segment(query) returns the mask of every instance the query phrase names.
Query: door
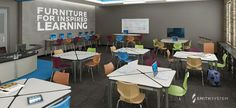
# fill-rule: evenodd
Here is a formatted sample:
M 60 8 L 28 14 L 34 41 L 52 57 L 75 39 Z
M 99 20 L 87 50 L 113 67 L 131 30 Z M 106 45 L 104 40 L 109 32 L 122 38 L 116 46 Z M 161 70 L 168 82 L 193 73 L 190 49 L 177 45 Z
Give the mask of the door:
M 8 42 L 7 37 L 8 34 L 7 33 L 8 29 L 7 31 L 8 26 L 7 28 L 7 21 L 8 23 L 7 18 L 7 9 L 3 8 L 0 8 L 0 47 L 6 47 L 7 50 L 7 40 Z

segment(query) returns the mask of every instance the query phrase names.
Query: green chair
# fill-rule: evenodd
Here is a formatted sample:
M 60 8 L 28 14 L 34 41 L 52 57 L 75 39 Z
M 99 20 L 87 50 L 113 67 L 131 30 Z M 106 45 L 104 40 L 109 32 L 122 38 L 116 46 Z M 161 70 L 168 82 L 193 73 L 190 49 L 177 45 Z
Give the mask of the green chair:
M 183 86 L 184 87 L 182 87 L 175 85 L 171 85 L 168 89 L 168 91 L 167 91 L 169 95 L 180 97 L 184 96 L 187 92 L 187 83 L 189 75 L 189 72 L 186 72 L 184 79 Z
M 226 53 L 225 53 L 222 58 L 223 62 L 224 63 L 217 63 L 217 68 L 219 68 L 223 69 L 226 65 L 226 60 L 228 56 Z M 213 63 L 213 66 L 215 66 L 215 63 Z
M 96 48 L 91 48 L 90 46 L 87 50 L 87 52 L 96 52 Z
M 173 48 L 174 51 L 182 51 L 182 46 L 183 48 L 182 43 L 174 43 Z
M 144 46 L 142 45 L 135 45 L 135 48 L 140 49 L 144 49 Z

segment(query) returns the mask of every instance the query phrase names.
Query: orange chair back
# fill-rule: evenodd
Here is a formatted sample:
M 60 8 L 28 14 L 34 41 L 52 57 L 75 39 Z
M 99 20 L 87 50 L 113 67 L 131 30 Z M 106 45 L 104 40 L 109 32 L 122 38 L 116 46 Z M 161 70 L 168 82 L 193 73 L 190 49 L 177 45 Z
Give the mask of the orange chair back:
M 203 46 L 203 52 L 205 53 L 209 53 L 214 54 L 215 49 L 214 48 L 214 43 L 210 42 L 211 43 L 204 43 Z
M 200 58 L 191 57 L 187 57 L 187 65 L 193 69 L 196 69 L 202 66 L 202 62 Z
M 105 75 L 107 75 L 114 71 L 114 66 L 112 62 L 109 63 L 104 65 L 104 69 Z
M 101 56 L 100 52 L 99 54 L 97 54 L 93 57 L 93 61 L 95 64 L 99 64 L 100 62 Z
M 67 41 L 66 42 L 67 44 L 72 42 L 72 40 L 73 39 L 69 38 L 65 40 Z
M 52 79 L 53 82 L 65 85 L 69 85 L 69 73 L 61 72 L 55 72 L 53 76 L 53 81 Z

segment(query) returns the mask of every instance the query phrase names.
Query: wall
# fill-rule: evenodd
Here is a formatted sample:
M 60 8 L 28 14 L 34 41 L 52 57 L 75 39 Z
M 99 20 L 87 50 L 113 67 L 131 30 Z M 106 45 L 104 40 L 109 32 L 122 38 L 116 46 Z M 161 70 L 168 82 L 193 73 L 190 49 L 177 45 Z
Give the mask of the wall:
M 0 0 L 0 8 L 7 8 L 8 10 L 8 51 L 11 52 L 16 50 L 16 46 L 18 41 L 18 18 L 17 20 L 18 16 L 18 6 L 17 2 L 14 1 L 16 0 Z
M 146 47 L 152 47 L 152 39 L 155 38 L 160 38 L 158 39 L 166 38 L 167 32 L 167 27 L 181 27 L 185 28 L 185 34 L 186 38 L 192 40 L 195 47 L 199 46 L 197 43 L 198 36 L 204 36 L 214 40 L 215 41 L 221 41 L 223 34 L 223 0 L 214 0 L 210 1 L 192 2 L 170 3 L 153 4 L 137 5 L 116 6 L 104 7 L 96 7 L 96 32 L 103 35 L 107 35 L 115 33 L 121 33 L 121 18 L 150 18 L 150 34 L 144 38 L 144 43 Z
M 88 12 L 88 29 L 83 31 L 95 31 L 95 6 L 81 4 L 68 2 L 55 0 L 37 0 L 33 1 L 23 2 L 22 9 L 22 42 L 25 43 L 32 44 L 32 43 L 36 44 L 40 44 L 44 46 L 44 41 L 47 39 L 49 39 L 49 35 L 52 33 L 58 33 L 56 34 L 63 33 L 71 32 L 76 35 L 77 35 L 80 30 L 76 30 L 60 31 L 37 31 L 37 19 L 36 21 L 37 15 L 37 7 L 41 6 L 42 7 L 48 7 L 62 9 L 69 9 L 73 10 L 84 11 Z M 44 49 L 42 49 L 39 51 L 39 55 L 45 54 L 44 53 Z

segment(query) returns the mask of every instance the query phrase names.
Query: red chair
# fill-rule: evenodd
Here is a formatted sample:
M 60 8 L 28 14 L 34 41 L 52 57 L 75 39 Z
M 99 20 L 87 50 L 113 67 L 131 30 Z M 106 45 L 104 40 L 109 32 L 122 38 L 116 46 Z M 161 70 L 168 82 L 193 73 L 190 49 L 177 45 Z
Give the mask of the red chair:
M 53 68 L 60 69 L 60 70 L 64 70 L 68 68 L 71 68 L 71 65 L 66 63 L 63 63 L 60 57 L 54 57 L 52 58 L 53 64 Z

